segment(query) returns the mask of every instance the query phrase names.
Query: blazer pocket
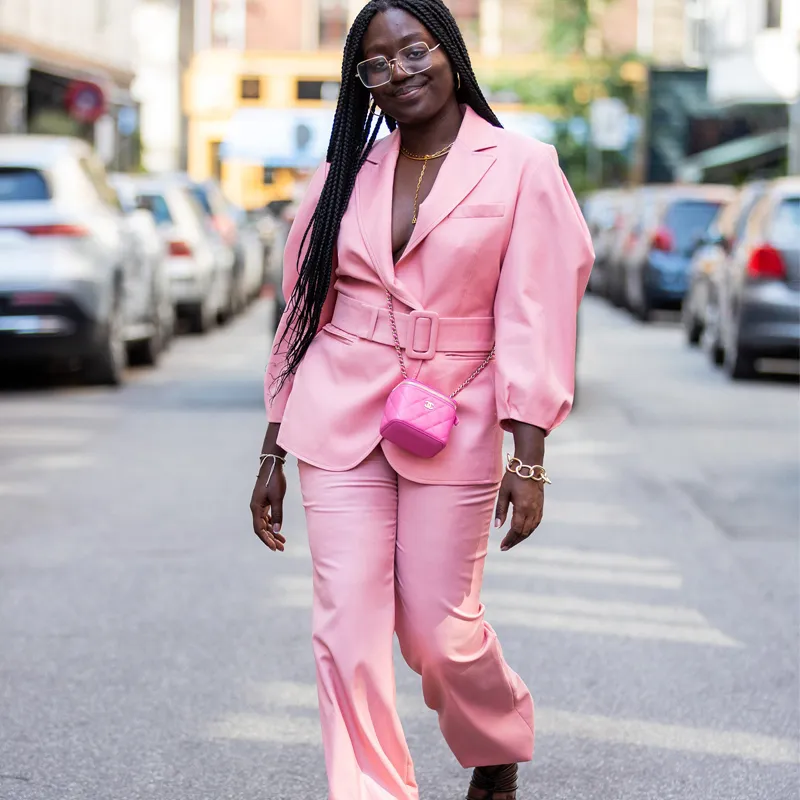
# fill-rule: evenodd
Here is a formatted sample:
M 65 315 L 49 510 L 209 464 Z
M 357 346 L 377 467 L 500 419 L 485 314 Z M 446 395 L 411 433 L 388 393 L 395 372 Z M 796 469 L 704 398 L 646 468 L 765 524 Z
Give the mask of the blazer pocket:
M 456 207 L 451 214 L 451 218 L 480 218 L 501 217 L 505 215 L 506 205 L 503 203 L 486 203 L 482 204 L 465 204 Z
M 358 337 L 343 330 L 330 323 L 328 323 L 321 329 L 326 333 L 340 341 L 348 345 L 354 344 Z

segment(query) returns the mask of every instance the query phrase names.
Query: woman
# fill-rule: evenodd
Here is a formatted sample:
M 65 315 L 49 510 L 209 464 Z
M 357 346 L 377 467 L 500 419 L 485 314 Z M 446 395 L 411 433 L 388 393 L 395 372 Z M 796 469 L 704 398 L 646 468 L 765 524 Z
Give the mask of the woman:
M 504 661 L 494 630 L 485 622 L 479 596 L 495 498 L 495 526 L 504 524 L 510 504 L 514 515 L 500 549 L 509 550 L 530 536 L 542 518 L 545 436 L 568 415 L 573 388 L 576 313 L 593 259 L 589 235 L 552 147 L 503 131 L 480 91 L 456 22 L 441 0 L 371 0 L 356 18 L 345 45 L 342 84 L 326 164 L 316 173 L 297 217 L 285 251 L 285 295 L 291 298 L 276 338 L 265 382 L 269 424 L 251 505 L 255 532 L 272 551 L 283 551 L 284 457 L 288 451 L 298 459 L 314 573 L 313 642 L 331 800 L 418 799 L 412 763 L 395 706 L 392 643 L 396 632 L 406 661 L 421 676 L 425 703 L 438 713 L 441 730 L 460 764 L 474 769 L 468 799 L 511 800 L 516 797 L 517 763 L 533 758 L 533 703 L 526 686 Z M 465 383 L 457 398 L 459 423 L 438 455 L 421 454 L 381 424 L 393 412 L 386 400 L 405 374 L 428 392 L 424 409 Z M 513 432 L 516 460 L 504 468 L 501 458 L 503 430 Z M 393 134 L 375 143 L 383 119 Z

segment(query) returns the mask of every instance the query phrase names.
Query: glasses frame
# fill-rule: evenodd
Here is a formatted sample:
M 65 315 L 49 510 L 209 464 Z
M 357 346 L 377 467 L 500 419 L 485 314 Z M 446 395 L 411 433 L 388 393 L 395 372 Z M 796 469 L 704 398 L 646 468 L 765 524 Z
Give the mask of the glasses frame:
M 432 48 L 425 41 L 421 41 L 407 45 L 399 50 L 394 59 L 385 59 L 391 68 L 389 78 L 382 83 L 369 87 L 361 76 L 360 71 L 361 66 L 379 58 L 386 58 L 382 56 L 378 56 L 362 61 L 357 64 L 356 75 L 365 87 L 371 90 L 389 84 L 393 80 L 395 65 L 399 66 L 408 76 L 413 75 L 420 74 L 432 68 L 433 64 L 416 72 L 410 72 L 403 67 L 399 60 L 399 54 L 405 50 L 422 45 L 426 47 L 430 54 L 437 50 L 441 47 L 441 42 Z

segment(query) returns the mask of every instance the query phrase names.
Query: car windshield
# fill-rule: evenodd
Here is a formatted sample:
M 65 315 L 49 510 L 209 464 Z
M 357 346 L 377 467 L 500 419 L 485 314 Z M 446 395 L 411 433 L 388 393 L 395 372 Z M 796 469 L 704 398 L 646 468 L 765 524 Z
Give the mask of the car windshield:
M 51 193 L 47 181 L 41 172 L 35 169 L 14 167 L 0 167 L 0 203 L 9 202 L 19 202 L 42 201 L 51 199 Z
M 138 204 L 142 207 L 150 211 L 159 225 L 171 224 L 173 221 L 168 205 L 164 197 L 159 194 L 140 194 L 138 200 Z
M 674 235 L 675 249 L 679 252 L 685 252 L 692 249 L 700 237 L 704 234 L 716 217 L 721 207 L 721 203 L 708 201 L 679 201 L 674 203 L 669 207 L 664 221 L 665 227 Z
M 777 208 L 771 225 L 771 237 L 775 245 L 779 247 L 790 247 L 800 249 L 800 197 L 785 198 Z

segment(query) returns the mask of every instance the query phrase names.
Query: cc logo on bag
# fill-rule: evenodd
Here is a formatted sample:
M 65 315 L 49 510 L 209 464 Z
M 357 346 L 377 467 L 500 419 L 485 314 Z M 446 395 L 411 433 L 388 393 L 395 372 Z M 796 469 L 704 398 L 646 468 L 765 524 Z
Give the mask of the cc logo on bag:
M 429 410 L 433 410 L 435 409 L 435 405 L 429 400 L 424 403 L 425 408 Z

